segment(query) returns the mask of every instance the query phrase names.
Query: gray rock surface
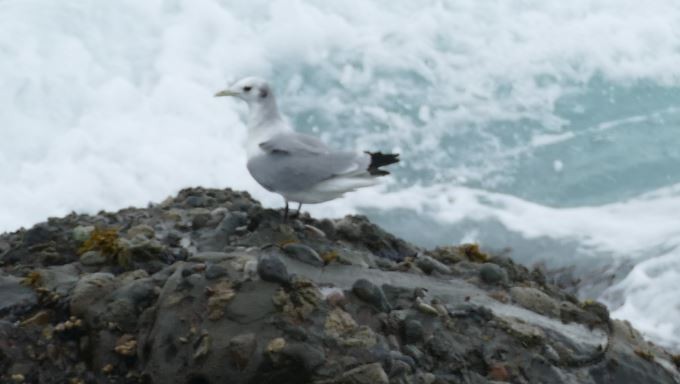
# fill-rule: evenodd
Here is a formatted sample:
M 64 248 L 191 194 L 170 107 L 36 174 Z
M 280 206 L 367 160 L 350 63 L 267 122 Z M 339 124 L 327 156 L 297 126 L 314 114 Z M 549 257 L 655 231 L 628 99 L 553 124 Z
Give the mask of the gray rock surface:
M 482 254 L 474 244 L 421 250 L 393 236 L 359 216 L 318 221 L 307 216 L 284 222 L 280 211 L 265 210 L 245 192 L 196 188 L 181 191 L 178 196 L 144 209 L 128 209 L 94 216 L 71 215 L 0 237 L 0 383 L 165 383 L 192 384 L 223 383 L 410 384 L 459 383 L 680 383 L 679 358 L 645 341 L 629 324 L 610 319 L 606 307 L 596 302 L 580 302 L 547 282 L 544 277 L 504 258 Z

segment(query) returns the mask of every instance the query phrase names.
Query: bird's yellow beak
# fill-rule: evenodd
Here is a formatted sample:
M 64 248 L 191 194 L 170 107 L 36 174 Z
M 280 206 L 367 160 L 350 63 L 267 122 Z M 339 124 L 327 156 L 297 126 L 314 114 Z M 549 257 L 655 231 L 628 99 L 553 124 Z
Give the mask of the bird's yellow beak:
M 233 91 L 227 90 L 222 90 L 214 95 L 214 97 L 221 97 L 230 96 L 234 96 L 238 95 L 238 93 Z

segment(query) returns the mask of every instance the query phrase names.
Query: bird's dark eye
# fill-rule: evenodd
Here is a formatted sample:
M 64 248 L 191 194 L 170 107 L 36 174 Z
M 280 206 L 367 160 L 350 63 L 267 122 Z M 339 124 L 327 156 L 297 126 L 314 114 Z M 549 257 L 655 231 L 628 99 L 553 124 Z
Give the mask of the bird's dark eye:
M 246 86 L 242 89 L 246 92 L 248 92 L 253 88 L 250 86 Z

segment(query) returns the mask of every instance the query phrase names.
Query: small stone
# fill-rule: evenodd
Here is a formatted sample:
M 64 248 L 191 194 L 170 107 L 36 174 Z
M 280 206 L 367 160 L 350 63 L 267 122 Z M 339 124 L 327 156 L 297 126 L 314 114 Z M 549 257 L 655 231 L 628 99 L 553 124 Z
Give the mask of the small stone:
M 188 259 L 189 261 L 198 262 L 204 262 L 219 263 L 221 262 L 235 259 L 237 256 L 231 253 L 214 251 L 208 251 L 204 252 L 199 252 Z
M 205 357 L 209 353 L 211 345 L 211 337 L 207 334 L 202 334 L 198 342 L 199 343 L 195 343 L 195 351 L 193 357 L 194 360 L 199 360 Z
M 389 384 L 389 380 L 387 375 L 383 369 L 380 363 L 372 363 L 359 366 L 344 373 L 341 378 L 340 382 L 355 384 Z
M 95 228 L 96 227 L 89 225 L 91 226 L 78 226 L 74 228 L 73 227 L 72 233 L 73 239 L 77 241 L 78 242 L 84 242 L 89 239 L 91 235 Z
M 144 224 L 140 224 L 142 225 L 137 225 L 130 228 L 127 232 L 128 238 L 133 238 L 139 236 L 149 239 L 154 238 L 155 234 L 154 230 L 151 226 Z
M 297 243 L 290 243 L 283 246 L 283 252 L 290 257 L 302 262 L 319 267 L 321 267 L 324 265 L 324 261 L 315 250 L 308 246 L 303 244 Z
M 41 310 L 29 318 L 21 322 L 21 326 L 25 327 L 34 326 L 42 326 L 46 325 L 50 322 L 51 316 L 51 312 L 45 310 Z
M 419 310 L 421 312 L 429 315 L 438 316 L 440 315 L 439 311 L 434 307 L 424 302 L 419 298 L 417 300 L 416 298 L 415 308 Z
M 411 368 L 406 362 L 399 360 L 394 360 L 391 365 L 389 375 L 391 378 L 400 377 L 406 374 L 411 373 Z
M 427 274 L 430 274 L 435 271 L 441 274 L 451 274 L 451 268 L 430 256 L 424 255 L 420 255 L 416 260 L 416 265 Z
M 107 262 L 107 258 L 101 252 L 97 251 L 90 251 L 83 253 L 80 257 L 80 263 L 87 266 L 92 266 L 105 264 Z
M 305 224 L 305 230 L 309 233 L 317 237 L 322 238 L 326 238 L 326 234 L 320 229 L 311 225 L 307 224 Z
M 266 349 L 267 353 L 271 354 L 275 354 L 280 352 L 285 347 L 286 343 L 285 339 L 284 339 L 280 337 L 272 340 L 271 340 Z
M 196 230 L 206 227 L 212 218 L 212 215 L 208 212 L 202 212 L 194 215 L 192 219 L 192 227 L 195 231 Z
M 391 308 L 382 290 L 371 282 L 365 279 L 359 279 L 354 284 L 351 291 L 360 299 L 374 306 L 381 311 L 385 312 L 389 312 Z
M 500 266 L 496 264 L 492 263 L 484 263 L 480 269 L 479 274 L 482 281 L 488 284 L 495 284 L 506 283 L 508 280 L 508 276 L 506 270 Z
M 231 359 L 235 364 L 235 365 L 241 369 L 248 365 L 251 357 L 257 347 L 257 341 L 254 333 L 246 333 L 233 337 L 229 342 L 229 352 Z
M 213 264 L 211 263 L 206 266 L 205 271 L 205 275 L 206 279 L 211 280 L 226 276 L 228 274 L 228 270 L 224 267 L 218 264 Z
M 420 321 L 413 319 L 408 319 L 403 324 L 403 335 L 406 343 L 410 343 L 408 344 L 419 342 L 423 337 L 423 327 Z
M 560 312 L 559 306 L 555 300 L 543 292 L 535 288 L 527 287 L 514 287 L 510 289 L 511 298 L 522 306 L 528 309 L 541 314 L 549 316 L 558 317 Z
M 493 380 L 498 381 L 504 382 L 509 381 L 510 375 L 505 364 L 499 363 L 493 363 L 489 368 L 488 377 Z
M 12 381 L 16 383 L 23 383 L 25 380 L 25 378 L 23 374 L 12 374 L 11 377 Z
M 265 256 L 258 261 L 257 272 L 262 280 L 282 284 L 288 284 L 290 279 L 285 264 L 278 258 L 271 256 Z
M 113 370 L 113 365 L 109 363 L 110 364 L 106 364 L 103 368 L 102 366 L 102 373 L 106 374 L 110 374 Z
M 114 351 L 119 354 L 125 356 L 132 356 L 136 355 L 137 343 L 133 336 L 129 334 L 125 334 L 118 339 L 115 346 Z

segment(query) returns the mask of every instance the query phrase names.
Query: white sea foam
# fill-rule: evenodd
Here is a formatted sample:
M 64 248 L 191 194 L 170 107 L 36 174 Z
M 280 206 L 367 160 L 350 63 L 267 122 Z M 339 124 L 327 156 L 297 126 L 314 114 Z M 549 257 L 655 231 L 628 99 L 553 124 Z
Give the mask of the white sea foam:
M 31 0 L 0 2 L 0 231 L 29 225 L 71 211 L 90 212 L 158 201 L 186 186 L 229 187 L 248 190 L 270 207 L 280 204 L 279 198 L 260 189 L 245 170 L 243 107 L 210 96 L 231 80 L 250 74 L 269 78 L 278 90 L 283 109 L 297 125 L 339 145 L 402 150 L 403 164 L 388 187 L 364 191 L 310 210 L 317 215 L 336 216 L 360 210 L 405 208 L 443 223 L 492 220 L 529 241 L 548 238 L 579 243 L 578 258 L 606 253 L 641 261 L 630 275 L 605 294 L 616 315 L 630 320 L 656 339 L 678 346 L 680 331 L 666 320 L 680 317 L 678 303 L 665 294 L 679 289 L 673 283 L 680 260 L 675 250 L 680 238 L 675 212 L 680 208 L 680 195 L 672 161 L 662 168 L 660 161 L 677 158 L 678 97 L 680 50 L 680 3 L 676 1 L 580 0 L 567 2 L 474 0 L 409 2 L 351 0 L 340 3 L 318 1 L 126 0 L 110 2 Z M 472 229 L 453 241 L 478 239 L 484 230 Z M 628 90 L 641 84 L 647 88 L 630 96 Z M 663 308 L 651 299 L 668 300 Z

